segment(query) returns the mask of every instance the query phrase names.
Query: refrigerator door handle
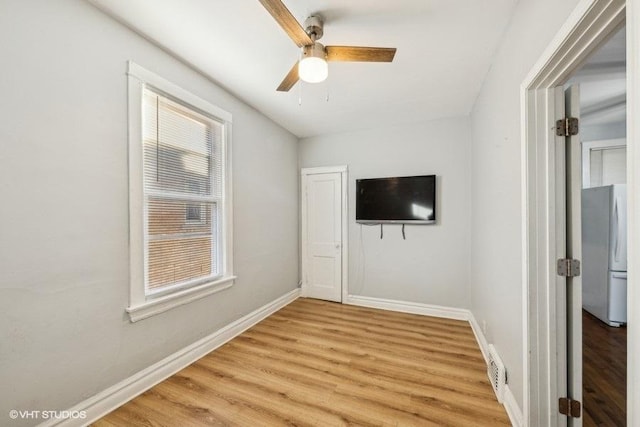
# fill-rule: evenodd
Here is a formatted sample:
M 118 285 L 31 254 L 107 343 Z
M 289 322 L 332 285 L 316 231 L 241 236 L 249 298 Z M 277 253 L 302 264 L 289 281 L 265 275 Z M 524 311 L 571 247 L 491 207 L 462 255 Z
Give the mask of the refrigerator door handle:
M 615 197 L 614 206 L 614 235 L 615 241 L 614 258 L 617 263 L 619 260 L 619 250 L 620 248 L 619 241 L 621 229 L 620 231 L 620 225 L 618 207 L 618 197 Z

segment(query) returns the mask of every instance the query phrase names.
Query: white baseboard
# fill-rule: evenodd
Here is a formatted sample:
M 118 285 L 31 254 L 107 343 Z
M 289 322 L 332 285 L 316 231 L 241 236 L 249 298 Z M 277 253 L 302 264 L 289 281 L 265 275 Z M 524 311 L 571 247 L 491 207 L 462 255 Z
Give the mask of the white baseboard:
M 486 338 L 483 332 L 472 313 L 470 313 L 469 320 L 472 329 L 478 343 L 481 351 L 486 363 L 488 363 L 489 346 Z
M 507 383 L 504 389 L 502 398 L 503 400 L 503 405 L 511 422 L 513 427 L 519 427 L 523 426 L 523 413 Z M 472 313 L 470 311 L 469 316 L 469 321 L 486 363 L 488 363 L 489 345 L 484 333 Z
M 503 394 L 503 404 L 511 422 L 513 427 L 523 427 L 523 415 L 522 411 L 517 402 L 508 385 L 506 385 Z
M 423 315 L 458 320 L 469 320 L 470 313 L 468 309 L 464 309 L 434 305 L 377 298 L 362 296 L 348 295 L 345 304 L 367 307 L 399 312 Z
M 51 420 L 43 423 L 38 427 L 49 427 L 53 426 L 66 427 L 84 426 L 93 422 L 189 365 L 224 344 L 267 317 L 298 298 L 301 290 L 297 288 L 211 334 L 169 356 L 111 387 L 76 405 L 68 410 L 71 413 L 84 411 L 87 416 L 83 419 L 77 419 Z

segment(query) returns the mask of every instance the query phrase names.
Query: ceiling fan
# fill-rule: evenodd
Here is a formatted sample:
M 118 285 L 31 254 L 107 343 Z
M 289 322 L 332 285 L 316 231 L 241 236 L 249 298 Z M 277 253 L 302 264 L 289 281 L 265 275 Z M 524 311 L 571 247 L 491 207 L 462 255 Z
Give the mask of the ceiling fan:
M 295 64 L 278 87 L 277 91 L 287 92 L 300 80 L 312 83 L 324 81 L 328 75 L 328 68 L 327 61 L 392 62 L 397 48 L 366 47 L 356 46 L 325 46 L 316 41 L 323 37 L 323 19 L 318 16 L 311 16 L 305 20 L 304 29 L 297 21 L 281 0 L 258 0 L 285 31 L 297 46 L 302 48 L 302 59 Z

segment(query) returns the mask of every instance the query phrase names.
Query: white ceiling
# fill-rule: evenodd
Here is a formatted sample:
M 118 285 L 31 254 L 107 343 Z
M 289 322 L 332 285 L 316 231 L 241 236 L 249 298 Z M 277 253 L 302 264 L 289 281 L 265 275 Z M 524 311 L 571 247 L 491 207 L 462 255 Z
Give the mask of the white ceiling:
M 300 23 L 309 15 L 318 13 L 325 17 L 325 31 L 321 42 L 326 45 L 357 45 L 398 48 L 394 63 L 330 63 L 329 77 L 325 83 L 296 85 L 289 93 L 276 92 L 276 88 L 299 56 L 299 50 L 257 0 L 88 0 L 101 9 L 189 63 L 299 137 L 369 128 L 384 123 L 390 125 L 469 114 L 517 0 L 351 0 L 283 0 Z
M 624 122 L 626 118 L 626 34 L 624 26 L 590 56 L 582 67 L 576 72 L 567 85 L 580 84 L 580 97 L 581 119 L 585 125 L 599 125 Z

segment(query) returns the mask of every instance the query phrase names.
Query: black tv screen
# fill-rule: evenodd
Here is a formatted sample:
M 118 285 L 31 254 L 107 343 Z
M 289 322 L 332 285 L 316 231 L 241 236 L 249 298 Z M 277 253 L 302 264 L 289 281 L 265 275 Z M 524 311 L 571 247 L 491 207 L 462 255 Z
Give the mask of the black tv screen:
M 436 223 L 436 175 L 425 175 L 423 176 L 398 177 L 386 178 L 362 179 L 356 180 L 356 223 L 408 223 L 423 224 Z

